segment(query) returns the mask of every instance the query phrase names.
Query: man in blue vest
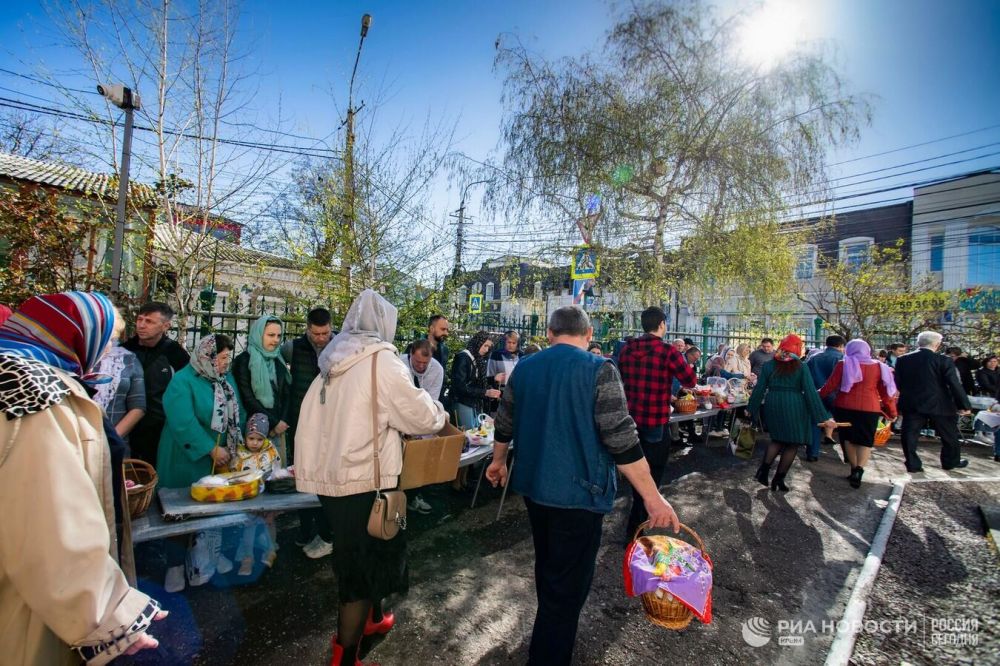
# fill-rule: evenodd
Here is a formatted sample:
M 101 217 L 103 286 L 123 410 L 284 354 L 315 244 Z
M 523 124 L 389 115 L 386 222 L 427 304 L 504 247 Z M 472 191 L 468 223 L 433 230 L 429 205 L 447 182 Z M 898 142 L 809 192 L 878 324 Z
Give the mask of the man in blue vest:
M 550 347 L 518 362 L 503 393 L 495 425 L 494 459 L 485 473 L 493 486 L 507 485 L 507 450 L 513 440 L 517 446 L 517 468 L 511 479 L 511 488 L 525 498 L 536 553 L 535 576 L 538 606 L 529 651 L 529 664 L 551 666 L 571 663 L 579 616 L 593 579 L 604 516 L 612 510 L 616 489 L 616 465 L 643 499 L 651 527 L 679 527 L 678 517 L 670 505 L 660 494 L 641 450 L 635 424 L 629 413 L 618 369 L 606 359 L 586 351 L 593 332 L 588 315 L 576 305 L 559 308 L 550 317 L 547 334 Z

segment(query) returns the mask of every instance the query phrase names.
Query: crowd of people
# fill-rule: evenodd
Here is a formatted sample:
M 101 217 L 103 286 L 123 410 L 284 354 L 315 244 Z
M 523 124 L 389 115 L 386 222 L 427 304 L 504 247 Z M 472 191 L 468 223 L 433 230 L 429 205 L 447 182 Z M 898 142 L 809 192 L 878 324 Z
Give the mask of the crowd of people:
M 236 356 L 234 340 L 220 333 L 201 336 L 191 354 L 167 335 L 174 314 L 166 303 L 146 303 L 137 313 L 132 338 L 121 340 L 127 323 L 104 295 L 72 292 L 30 298 L 0 326 L 0 496 L 6 511 L 0 534 L 0 648 L 17 663 L 54 663 L 67 645 L 92 664 L 157 645 L 146 630 L 165 615 L 158 602 L 129 585 L 119 543 L 128 513 L 120 467 L 127 454 L 154 464 L 162 488 L 184 488 L 215 472 L 253 470 L 276 476 L 293 463 L 296 489 L 318 495 L 321 508 L 299 511 L 297 543 L 312 558 L 330 556 L 338 583 L 338 627 L 332 642 L 334 664 L 356 663 L 362 639 L 391 630 L 396 618 L 382 603 L 409 587 L 405 529 L 389 539 L 372 534 L 372 510 L 397 485 L 402 466 L 401 436 L 438 433 L 451 417 L 461 429 L 477 427 L 484 414 L 495 419 L 495 446 L 484 475 L 494 486 L 508 483 L 525 499 L 535 549 L 537 606 L 528 663 L 563 664 L 571 661 L 579 617 L 593 579 L 604 516 L 614 507 L 619 471 L 632 488 L 625 540 L 643 526 L 679 528 L 679 518 L 659 490 L 673 444 L 694 443 L 696 421 L 671 422 L 672 404 L 699 381 L 702 352 L 689 338 L 666 341 L 667 315 L 656 306 L 641 313 L 642 335 L 622 341 L 610 356 L 595 342 L 588 315 L 576 305 L 557 309 L 549 318 L 546 345 L 526 344 L 517 332 L 475 332 L 457 354 L 448 348 L 452 325 L 442 314 L 430 318 L 426 335 L 397 353 L 395 306 L 367 289 L 353 302 L 338 333 L 323 307 L 308 312 L 304 335 L 286 341 L 284 321 L 266 314 L 248 326 L 245 351 Z M 970 411 L 969 392 L 997 395 L 997 356 L 989 356 L 978 366 L 954 347 L 938 353 L 943 336 L 926 330 L 911 353 L 901 344 L 886 348 L 883 362 L 864 340 L 829 336 L 825 348 L 807 353 L 802 338 L 763 339 L 759 346 L 722 344 L 706 360 L 700 378 L 736 379 L 752 388 L 744 415 L 770 435 L 755 479 L 775 492 L 787 492 L 789 469 L 804 448 L 806 462 L 818 460 L 821 443 L 838 434 L 852 487 L 859 488 L 882 419 L 898 423 L 907 471 L 923 471 L 916 443 L 929 424 L 941 438 L 940 464 L 945 471 L 962 467 L 957 417 Z M 219 532 L 167 539 L 165 591 L 176 592 L 236 568 L 243 577 L 276 563 L 275 516 L 263 515 L 242 527 L 234 551 L 226 552 Z M 708 436 L 728 437 L 727 416 L 722 412 L 704 425 Z M 20 493 L 15 479 L 31 477 L 42 492 Z M 426 514 L 432 506 L 414 493 L 408 509 Z M 513 442 L 517 442 L 517 475 L 508 468 Z M 993 433 L 995 460 L 1000 461 L 1000 433 Z

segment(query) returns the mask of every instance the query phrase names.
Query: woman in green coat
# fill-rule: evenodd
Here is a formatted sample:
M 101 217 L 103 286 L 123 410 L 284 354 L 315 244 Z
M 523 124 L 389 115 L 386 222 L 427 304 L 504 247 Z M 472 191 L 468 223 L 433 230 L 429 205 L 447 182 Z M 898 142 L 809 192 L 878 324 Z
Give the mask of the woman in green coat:
M 190 364 L 176 373 L 164 393 L 163 404 L 166 420 L 159 447 L 157 466 L 160 487 L 169 488 L 184 488 L 213 471 L 213 462 L 217 469 L 225 471 L 230 458 L 242 440 L 242 431 L 246 416 L 240 409 L 239 395 L 229 371 L 233 350 L 232 340 L 224 335 L 209 335 L 200 341 Z
M 813 424 L 818 424 L 829 432 L 836 426 L 821 401 L 809 371 L 801 362 L 803 343 L 800 337 L 792 334 L 783 339 L 773 360 L 765 363 L 749 401 L 748 408 L 755 421 L 759 416 L 762 407 L 771 442 L 755 477 L 762 485 L 767 486 L 770 467 L 776 457 L 780 456 L 778 467 L 770 486 L 772 490 L 789 491 L 784 479 L 795 458 L 798 447 L 810 443 Z

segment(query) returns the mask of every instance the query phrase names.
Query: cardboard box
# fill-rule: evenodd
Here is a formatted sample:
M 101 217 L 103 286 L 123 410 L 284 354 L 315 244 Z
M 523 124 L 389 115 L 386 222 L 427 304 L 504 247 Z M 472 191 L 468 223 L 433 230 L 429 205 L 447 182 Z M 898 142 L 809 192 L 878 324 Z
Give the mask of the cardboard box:
M 465 434 L 449 422 L 434 438 L 415 439 L 403 438 L 403 470 L 399 480 L 399 489 L 404 490 L 453 481 L 456 477 L 461 454 L 465 441 Z

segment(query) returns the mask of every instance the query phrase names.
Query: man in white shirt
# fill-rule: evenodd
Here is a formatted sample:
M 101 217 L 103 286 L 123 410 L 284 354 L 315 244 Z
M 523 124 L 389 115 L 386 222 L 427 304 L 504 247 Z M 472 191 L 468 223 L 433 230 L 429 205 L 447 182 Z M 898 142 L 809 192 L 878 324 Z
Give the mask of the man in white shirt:
M 440 401 L 444 378 L 444 370 L 440 363 L 433 357 L 433 350 L 430 342 L 426 339 L 421 339 L 414 342 L 410 347 L 410 352 L 400 357 L 409 369 L 414 383 L 417 387 L 424 389 L 435 401 Z M 429 513 L 432 506 L 424 500 L 421 495 L 415 495 L 409 506 L 409 510 L 424 514 Z

